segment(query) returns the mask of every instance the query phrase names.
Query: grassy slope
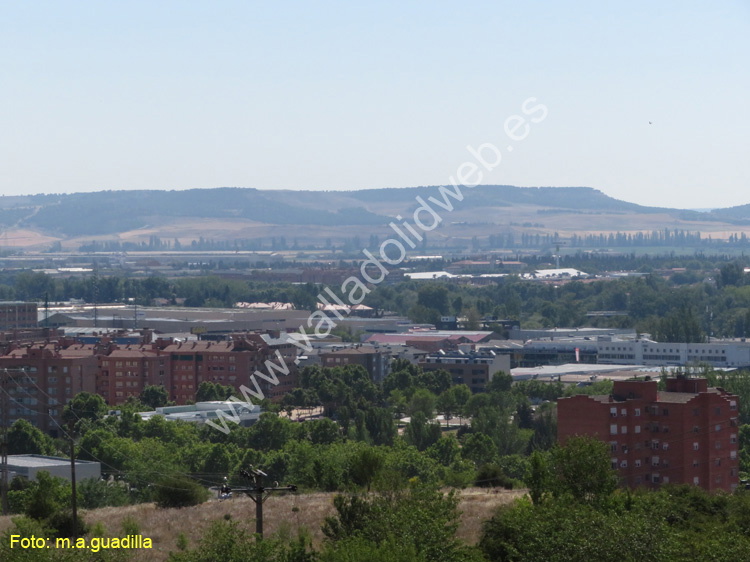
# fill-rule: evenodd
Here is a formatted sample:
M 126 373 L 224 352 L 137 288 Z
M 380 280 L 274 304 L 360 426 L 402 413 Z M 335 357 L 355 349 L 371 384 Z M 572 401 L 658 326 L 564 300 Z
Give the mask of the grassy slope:
M 142 562 L 154 562 L 166 560 L 170 551 L 176 551 L 177 537 L 182 532 L 188 537 L 191 546 L 195 545 L 195 540 L 214 521 L 223 519 L 225 514 L 230 514 L 233 520 L 247 522 L 247 528 L 254 532 L 255 505 L 248 497 L 237 497 L 232 500 L 222 501 L 212 500 L 202 505 L 184 509 L 158 509 L 152 504 L 144 504 L 119 508 L 105 508 L 86 512 L 83 517 L 92 526 L 99 522 L 104 526 L 107 536 L 123 536 L 122 523 L 128 516 L 139 523 L 141 536 L 153 539 L 153 549 L 136 551 L 135 561 Z M 299 495 L 273 496 L 264 503 L 265 535 L 297 536 L 297 529 L 302 528 L 309 530 L 317 544 L 324 539 L 320 529 L 325 517 L 334 513 L 332 502 L 334 493 L 312 493 Z M 491 517 L 497 507 L 523 495 L 525 491 L 489 490 L 472 488 L 462 491 L 460 507 L 462 515 L 458 536 L 469 544 L 475 544 L 478 540 L 482 522 Z M 0 517 L 0 534 L 11 526 L 10 517 Z M 300 511 L 292 511 L 296 505 Z

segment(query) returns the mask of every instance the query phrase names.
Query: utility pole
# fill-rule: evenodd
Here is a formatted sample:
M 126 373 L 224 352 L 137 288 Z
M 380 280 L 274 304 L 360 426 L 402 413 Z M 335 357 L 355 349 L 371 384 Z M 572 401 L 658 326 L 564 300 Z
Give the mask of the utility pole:
M 7 515 L 9 511 L 7 496 L 8 486 L 8 450 L 9 446 L 8 441 L 9 417 L 9 392 L 7 387 L 9 382 L 11 382 L 11 376 L 8 369 L 2 369 L 0 372 L 0 424 L 2 428 L 0 435 L 0 495 L 3 515 Z M 23 369 L 14 371 L 24 373 Z M 19 381 L 12 381 L 17 383 Z
M 2 507 L 2 514 L 7 515 L 9 511 L 8 501 L 7 497 L 8 485 L 8 412 L 9 404 L 6 386 L 7 386 L 8 372 L 5 370 L 0 372 L 0 398 L 2 398 L 1 409 L 2 407 L 2 434 L 0 437 L 1 461 L 2 465 L 0 469 L 2 471 L 0 484 Z
M 272 487 L 263 487 L 263 479 L 267 474 L 250 466 L 248 471 L 243 469 L 239 471 L 240 475 L 244 478 L 254 482 L 254 487 L 238 489 L 237 491 L 245 492 L 256 504 L 256 532 L 259 541 L 263 539 L 263 505 L 265 501 L 273 492 L 282 491 L 297 492 L 297 485 L 292 485 L 280 487 L 276 484 Z
M 77 493 L 76 484 L 75 461 L 75 451 L 74 428 L 75 421 L 71 420 L 68 425 L 68 434 L 70 441 L 71 474 L 72 495 L 71 500 L 72 513 L 73 529 L 73 533 L 77 536 L 78 531 L 77 516 Z

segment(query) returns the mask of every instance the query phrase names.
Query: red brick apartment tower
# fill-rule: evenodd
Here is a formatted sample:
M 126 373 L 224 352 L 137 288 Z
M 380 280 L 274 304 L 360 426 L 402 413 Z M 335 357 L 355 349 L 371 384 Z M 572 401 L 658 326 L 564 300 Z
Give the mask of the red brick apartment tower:
M 150 346 L 142 345 L 129 345 L 125 346 L 111 345 L 105 354 L 99 355 L 99 369 L 96 380 L 96 392 L 102 396 L 109 405 L 118 405 L 126 402 L 130 396 L 139 396 L 146 385 L 163 386 L 170 389 L 170 356 Z
M 73 396 L 82 391 L 94 393 L 98 366 L 94 346 L 87 344 L 72 344 L 62 340 L 58 342 L 47 342 L 15 347 L 0 358 L 0 370 L 8 369 L 6 388 L 9 394 L 9 423 L 21 418 L 25 419 L 43 431 L 57 435 L 62 418 L 63 407 Z
M 181 342 L 169 344 L 162 351 L 169 356 L 170 373 L 168 377 L 171 385 L 168 389 L 170 398 L 180 404 L 184 404 L 195 399 L 197 390 L 201 382 L 207 381 L 232 386 L 239 392 L 243 385 L 255 391 L 255 384 L 251 380 L 253 374 L 258 370 L 266 374 L 265 362 L 268 358 L 274 363 L 279 364 L 275 352 L 278 349 L 290 371 L 290 376 L 278 375 L 279 385 L 274 385 L 259 376 L 254 378 L 264 396 L 270 399 L 279 399 L 296 384 L 296 348 L 290 343 L 269 345 L 258 334 L 250 334 L 230 341 L 213 342 L 209 341 Z
M 655 380 L 637 380 L 615 381 L 612 394 L 608 396 L 577 396 L 558 400 L 558 440 L 562 444 L 573 435 L 590 435 L 610 444 L 612 467 L 618 469 L 623 484 L 632 487 L 644 486 L 655 488 L 668 483 L 685 483 L 697 485 L 709 491 L 732 491 L 738 486 L 738 398 L 720 388 L 708 388 L 706 379 L 679 376 L 667 379 L 666 391 L 658 391 Z

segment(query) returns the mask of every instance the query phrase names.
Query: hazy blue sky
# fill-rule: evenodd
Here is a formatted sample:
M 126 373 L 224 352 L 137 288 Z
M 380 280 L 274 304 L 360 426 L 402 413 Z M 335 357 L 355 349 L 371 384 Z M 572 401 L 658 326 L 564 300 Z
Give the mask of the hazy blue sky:
M 698 208 L 750 203 L 750 59 L 750 4 L 749 0 L 603 2 L 599 1 L 359 2 L 124 1 L 0 1 L 0 192 L 7 194 L 133 189 L 177 189 L 224 186 L 308 189 L 346 189 L 444 184 L 468 156 L 466 144 L 509 144 L 502 125 L 532 95 L 550 111 L 482 182 L 526 186 L 592 186 L 618 198 L 643 204 Z

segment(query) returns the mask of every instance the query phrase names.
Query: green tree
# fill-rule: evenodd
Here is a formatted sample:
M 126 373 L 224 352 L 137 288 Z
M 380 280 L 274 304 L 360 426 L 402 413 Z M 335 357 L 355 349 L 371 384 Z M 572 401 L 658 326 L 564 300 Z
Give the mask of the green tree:
M 384 460 L 382 455 L 377 449 L 370 447 L 363 447 L 351 458 L 350 465 L 350 471 L 352 480 L 359 486 L 366 487 L 368 494 L 372 484 L 383 469 L 384 465 Z
M 432 418 L 435 408 L 436 402 L 436 398 L 434 394 L 428 390 L 423 388 L 418 388 L 413 394 L 408 406 L 408 412 L 412 417 L 418 412 L 428 419 Z
M 64 408 L 62 418 L 65 423 L 76 422 L 80 420 L 86 420 L 95 421 L 101 419 L 106 415 L 108 410 L 103 398 L 97 394 L 93 394 L 86 392 L 81 392 L 74 397 Z
M 55 453 L 55 448 L 51 439 L 37 428 L 32 425 L 26 419 L 18 419 L 12 424 L 7 433 L 8 453 L 12 455 L 27 454 L 31 454 L 50 455 Z
M 461 453 L 463 458 L 470 460 L 478 467 L 488 463 L 496 462 L 498 455 L 497 447 L 491 437 L 483 433 L 471 433 L 464 436 Z
M 169 400 L 168 392 L 164 386 L 146 385 L 141 392 L 140 397 L 141 402 L 154 409 L 158 407 L 166 406 Z
M 553 448 L 551 452 L 550 464 L 552 483 L 552 491 L 556 496 L 570 495 L 574 500 L 595 505 L 605 501 L 617 487 L 618 479 L 616 471 L 612 469 L 608 444 L 597 439 L 585 436 L 573 436 L 568 439 L 564 446 Z
M 336 543 L 357 537 L 379 545 L 391 541 L 400 544 L 414 546 L 417 556 L 431 562 L 455 561 L 459 562 L 478 561 L 482 559 L 476 551 L 463 545 L 456 537 L 459 519 L 458 496 L 453 492 L 445 494 L 433 486 L 418 485 L 403 491 L 366 498 L 359 496 L 337 496 L 333 501 L 337 512 L 335 516 L 327 517 L 323 529 L 324 534 L 332 541 Z
M 36 485 L 32 488 L 27 501 L 24 512 L 27 516 L 40 521 L 48 520 L 51 516 L 60 511 L 64 505 L 70 501 L 71 489 L 61 478 L 52 477 L 47 471 L 41 471 L 36 473 Z
M 441 284 L 434 284 L 430 283 L 420 287 L 418 291 L 417 304 L 426 308 L 435 310 L 442 316 L 448 315 L 450 311 L 450 307 L 447 288 Z
M 404 431 L 404 438 L 408 444 L 415 446 L 419 451 L 423 451 L 438 441 L 441 435 L 441 427 L 436 423 L 430 423 L 421 411 L 417 411 L 411 418 Z
M 539 505 L 542 501 L 545 494 L 551 491 L 552 485 L 552 476 L 547 455 L 536 450 L 530 457 L 527 472 L 525 476 L 525 482 L 529 489 L 529 494 L 534 505 Z
M 449 421 L 458 408 L 458 402 L 453 388 L 449 388 L 437 397 L 436 406 L 437 411 L 444 416 L 446 429 L 449 425 Z

